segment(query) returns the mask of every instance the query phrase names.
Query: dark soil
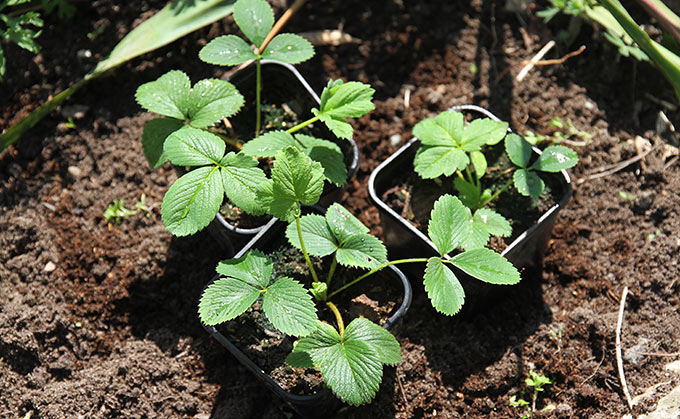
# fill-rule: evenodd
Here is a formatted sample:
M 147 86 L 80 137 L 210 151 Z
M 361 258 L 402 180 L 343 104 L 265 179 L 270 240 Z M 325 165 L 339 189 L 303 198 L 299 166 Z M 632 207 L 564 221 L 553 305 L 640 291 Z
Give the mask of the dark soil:
M 577 148 L 581 161 L 572 171 L 575 196 L 559 217 L 540 275 L 526 275 L 520 285 L 507 289 L 507 298 L 472 316 L 447 318 L 436 314 L 423 294 L 420 278 L 410 278 L 416 295 L 399 338 L 404 362 L 385 371 L 382 387 L 373 404 L 340 412 L 343 417 L 520 417 L 523 412 L 509 406 L 509 398 L 525 390 L 524 380 L 532 369 L 554 380 L 539 397 L 538 408 L 551 403 L 557 408 L 538 417 L 621 418 L 628 410 L 617 372 L 615 340 L 619 300 L 625 286 L 629 288 L 622 333 L 623 363 L 629 390 L 636 399 L 635 414 L 653 410 L 661 396 L 680 383 L 679 376 L 663 369 L 680 352 L 680 267 L 677 256 L 680 251 L 680 166 L 677 162 L 677 140 L 655 135 L 658 112 L 664 110 L 672 122 L 680 122 L 679 113 L 658 101 L 677 102 L 665 80 L 647 64 L 624 60 L 586 24 L 572 47 L 555 47 L 545 58 L 558 58 L 585 43 L 587 51 L 559 65 L 534 68 L 522 82 L 515 79 L 524 61 L 531 58 L 567 21 L 556 20 L 548 27 L 528 13 L 516 14 L 494 1 L 369 2 L 352 0 L 341 2 L 308 2 L 286 27 L 293 32 L 341 28 L 361 42 L 317 47 L 317 55 L 299 68 L 318 92 L 330 77 L 369 82 L 376 88 L 376 111 L 354 123 L 362 157 L 359 173 L 341 198 L 343 203 L 380 235 L 382 231 L 376 210 L 367 199 L 366 182 L 371 170 L 408 139 L 414 123 L 457 104 L 473 103 L 487 107 L 519 132 L 549 133 L 552 117 L 568 118 L 593 136 L 586 146 Z M 181 239 L 171 238 L 162 225 L 158 211 L 164 193 L 177 176 L 169 167 L 152 173 L 143 157 L 140 140 L 144 123 L 151 118 L 133 102 L 135 88 L 174 68 L 187 72 L 194 81 L 223 72 L 196 59 L 200 47 L 217 35 L 236 31 L 231 17 L 131 62 L 85 88 L 66 103 L 88 106 L 85 116 L 68 129 L 64 113 L 53 113 L 0 156 L 0 416 L 44 418 L 111 417 L 278 418 L 290 412 L 204 332 L 196 317 L 197 299 L 223 253 L 207 233 Z M 8 73 L 0 88 L 0 129 L 4 129 L 86 73 L 124 34 L 163 6 L 165 1 L 118 2 L 102 0 L 78 3 L 78 12 L 69 24 L 48 16 L 38 57 L 4 42 Z M 113 199 L 125 199 L 129 208 L 144 192 L 154 211 L 150 219 L 139 213 L 110 226 L 101 216 Z M 648 146 L 656 148 L 644 158 L 606 176 L 591 176 L 616 163 L 636 156 Z M 78 58 L 78 50 L 92 50 L 93 58 Z M 85 36 L 97 28 L 103 31 L 94 41 Z M 276 0 L 278 15 L 286 2 Z

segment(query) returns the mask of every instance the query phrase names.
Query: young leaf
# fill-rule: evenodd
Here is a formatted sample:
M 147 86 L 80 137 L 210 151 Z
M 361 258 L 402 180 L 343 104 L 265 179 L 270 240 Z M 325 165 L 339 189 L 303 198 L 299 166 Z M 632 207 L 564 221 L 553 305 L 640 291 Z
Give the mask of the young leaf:
M 157 118 L 150 121 L 145 125 L 142 137 L 142 147 L 146 158 L 151 168 L 156 169 L 162 166 L 168 160 L 163 151 L 164 142 L 169 135 L 183 127 L 183 122 L 176 119 L 166 118 Z
M 316 329 L 317 321 L 316 309 L 311 297 L 302 284 L 288 277 L 283 277 L 267 287 L 263 295 L 262 304 L 263 309 L 268 318 L 277 329 L 286 334 L 297 336 L 305 336 L 310 334 Z
M 482 201 L 481 198 L 481 185 L 477 184 L 473 184 L 460 177 L 454 177 L 454 185 L 459 193 L 458 197 L 465 206 L 473 209 L 478 208 Z
M 358 234 L 368 234 L 370 230 L 350 212 L 341 205 L 337 203 L 333 203 L 328 209 L 325 216 L 328 225 L 332 232 L 339 242 L 345 241 L 350 236 Z
M 251 250 L 242 257 L 225 260 L 218 263 L 216 271 L 222 275 L 235 278 L 240 280 L 259 289 L 263 289 L 269 284 L 273 270 L 273 265 L 270 259 L 260 251 L 256 250 Z
M 263 157 L 274 157 L 279 152 L 289 147 L 299 148 L 299 144 L 291 134 L 281 130 L 275 130 L 264 133 L 256 138 L 247 141 L 242 148 L 242 152 L 249 155 L 262 158 Z
M 185 236 L 195 233 L 208 225 L 215 216 L 222 202 L 224 192 L 218 168 L 214 167 L 201 167 L 193 170 L 181 177 L 170 187 L 163 200 L 161 207 L 161 216 L 164 224 L 170 233 L 176 236 Z
M 318 162 L 314 162 L 307 156 L 292 146 L 277 154 L 272 171 L 272 179 L 262 184 L 258 190 L 258 201 L 269 214 L 288 222 L 293 222 L 298 212 L 300 204 L 312 205 L 317 202 L 323 189 L 323 169 Z
M 464 124 L 463 114 L 455 111 L 447 111 L 441 113 L 435 117 L 426 119 L 416 124 L 413 129 L 413 135 L 419 139 L 423 145 L 435 146 L 458 147 L 463 134 Z
M 219 164 L 224 154 L 226 146 L 224 142 L 220 138 L 215 135 L 203 130 L 189 127 L 185 127 L 169 135 L 164 144 L 164 152 L 167 157 L 173 164 L 181 166 L 199 166 L 215 164 Z
M 494 284 L 507 285 L 516 284 L 521 279 L 518 271 L 510 262 L 499 254 L 490 249 L 484 248 L 478 248 L 454 256 L 451 260 L 452 263 L 469 275 L 482 281 Z
M 311 58 L 314 54 L 314 48 L 310 42 L 298 35 L 287 33 L 275 35 L 262 54 L 263 58 L 295 65 Z
M 487 167 L 487 161 L 483 153 L 479 151 L 472 151 L 469 156 L 472 165 L 474 169 L 476 178 L 479 179 L 483 177 L 486 171 Z
M 468 225 L 472 217 L 469 209 L 463 205 L 459 199 L 450 195 L 444 195 L 435 202 L 432 212 L 428 228 L 428 233 L 430 238 L 434 243 L 442 256 L 454 250 L 469 233 L 469 229 Z
M 207 325 L 215 325 L 232 319 L 246 311 L 257 299 L 261 290 L 235 278 L 228 277 L 218 279 L 206 289 L 201 297 L 199 304 L 199 314 L 201 321 Z
M 252 215 L 260 215 L 265 212 L 257 202 L 257 191 L 260 185 L 267 181 L 266 175 L 257 165 L 257 160 L 242 153 L 237 154 L 230 152 L 225 155 L 220 162 L 220 171 L 225 192 L 232 203 Z
M 190 117 L 190 125 L 194 127 L 201 128 L 208 127 L 216 122 L 233 115 L 241 108 L 244 102 L 244 98 L 231 83 L 217 79 L 205 79 L 196 83 L 191 90 L 188 101 L 188 113 Z
M 345 118 L 363 116 L 374 109 L 374 105 L 372 101 L 374 90 L 369 85 L 358 82 L 339 83 L 337 81 L 329 83 L 322 94 L 321 109 L 312 109 L 313 114 L 321 119 L 336 136 L 347 139 L 351 138 L 353 131 L 352 126 L 343 119 Z
M 309 155 L 311 159 L 320 163 L 324 169 L 324 176 L 330 182 L 339 186 L 344 184 L 347 180 L 347 169 L 344 163 L 344 157 L 342 151 L 338 145 L 329 141 L 312 137 L 302 134 L 298 134 L 294 136 L 298 142 L 304 147 L 304 151 Z
M 507 122 L 495 121 L 488 118 L 474 119 L 464 130 L 460 143 L 464 151 L 475 151 L 480 149 L 484 145 L 494 145 L 498 143 L 504 138 L 508 128 Z
M 381 241 L 377 238 L 368 234 L 355 234 L 342 241 L 339 246 L 336 255 L 338 263 L 345 266 L 368 268 L 373 268 L 378 266 L 386 260 L 387 254 L 386 248 Z
M 423 179 L 431 179 L 436 178 L 442 175 L 448 176 L 459 170 L 463 170 L 469 163 L 468 155 L 463 151 L 456 148 L 440 146 L 423 146 L 418 149 L 414 162 L 414 169 Z
M 354 405 L 358 405 L 369 402 L 376 395 L 382 376 L 382 369 L 381 356 L 373 348 L 373 344 L 364 342 L 346 332 L 342 338 L 332 326 L 318 321 L 317 328 L 313 334 L 300 340 L 287 361 L 292 362 L 300 362 L 302 352 L 308 354 L 314 366 L 320 369 L 326 383 L 337 397 L 344 402 Z
M 151 112 L 181 120 L 186 119 L 188 112 L 188 97 L 190 92 L 191 84 L 187 75 L 181 71 L 173 70 L 163 75 L 156 80 L 142 85 L 136 90 L 135 98 L 139 105 Z
M 515 186 L 519 193 L 525 196 L 530 196 L 536 198 L 542 194 L 544 189 L 544 182 L 535 172 L 524 169 L 518 169 L 513 175 L 513 181 Z
M 513 163 L 521 168 L 526 168 L 533 153 L 531 145 L 520 136 L 514 133 L 509 133 L 505 139 L 505 149 L 509 158 Z
M 273 26 L 274 20 L 273 10 L 266 0 L 238 0 L 234 5 L 233 14 L 237 25 L 246 36 L 255 46 L 259 48 Z
M 212 40 L 199 51 L 199 58 L 204 62 L 215 65 L 230 66 L 235 66 L 257 58 L 255 54 L 244 40 L 234 35 L 223 35 Z
M 353 320 L 346 329 L 344 335 L 344 339 L 356 339 L 372 346 L 375 352 L 379 354 L 381 362 L 388 365 L 396 365 L 402 361 L 400 345 L 394 336 L 389 331 L 367 319 L 359 317 Z
M 465 297 L 464 291 L 459 281 L 453 272 L 437 257 L 431 257 L 427 263 L 424 278 L 424 286 L 434 308 L 441 313 L 448 315 L 453 315 L 457 313 L 463 305 Z
M 558 172 L 561 170 L 570 168 L 576 165 L 578 161 L 577 153 L 573 150 L 567 147 L 558 145 L 552 145 L 545 149 L 536 162 L 531 166 L 533 169 L 545 172 Z
M 300 223 L 302 234 L 306 249 L 309 254 L 322 257 L 334 253 L 338 248 L 338 242 L 329 227 L 324 217 L 316 214 L 301 216 Z M 286 230 L 286 236 L 291 244 L 295 247 L 301 250 L 301 247 L 295 223 L 290 223 Z

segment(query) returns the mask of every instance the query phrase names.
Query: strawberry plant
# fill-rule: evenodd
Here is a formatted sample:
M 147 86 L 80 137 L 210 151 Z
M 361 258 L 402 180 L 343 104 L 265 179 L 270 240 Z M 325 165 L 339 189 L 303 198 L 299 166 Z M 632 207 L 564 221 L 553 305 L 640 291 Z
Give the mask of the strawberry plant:
M 435 309 L 449 315 L 457 313 L 463 305 L 465 294 L 452 266 L 482 281 L 497 284 L 513 284 L 521 280 L 518 271 L 500 255 L 487 248 L 464 250 L 452 258 L 445 255 L 463 244 L 470 231 L 468 218 L 469 210 L 455 197 L 446 194 L 437 201 L 431 215 L 429 234 L 439 250 L 440 256 L 387 261 L 387 250 L 380 240 L 369 234 L 369 230 L 347 210 L 338 204 L 333 204 L 324 215 L 302 215 L 301 206 L 317 203 L 323 187 L 324 167 L 296 148 L 290 146 L 277 153 L 270 177 L 257 188 L 257 203 L 266 212 L 288 223 L 286 234 L 289 244 L 302 252 L 309 272 L 308 281 L 304 284 L 287 277 L 272 277 L 272 262 L 260 251 L 251 251 L 242 257 L 219 262 L 216 271 L 223 276 L 206 288 L 199 304 L 199 316 L 206 325 L 214 325 L 236 318 L 260 298 L 263 312 L 277 331 L 301 338 L 286 360 L 292 367 L 320 369 L 326 383 L 339 399 L 353 405 L 367 403 L 375 396 L 382 378 L 383 365 L 394 365 L 401 361 L 400 347 L 394 336 L 376 324 L 364 318 L 354 318 L 346 327 L 340 311 L 332 300 L 337 295 L 388 266 L 405 263 L 426 263 L 425 288 Z M 369 270 L 355 278 L 334 281 L 337 265 Z M 330 265 L 326 279 L 318 275 L 310 256 L 320 257 Z M 316 307 L 329 310 L 335 320 L 335 326 L 319 320 Z

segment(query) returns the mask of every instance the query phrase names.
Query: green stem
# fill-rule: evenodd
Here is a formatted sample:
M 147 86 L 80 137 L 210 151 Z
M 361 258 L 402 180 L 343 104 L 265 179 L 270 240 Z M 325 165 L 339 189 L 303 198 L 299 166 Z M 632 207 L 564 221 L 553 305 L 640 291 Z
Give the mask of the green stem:
M 367 277 L 379 271 L 388 266 L 406 263 L 414 263 L 421 262 L 425 263 L 429 260 L 426 258 L 411 258 L 409 259 L 403 259 L 394 261 L 386 262 L 370 271 L 360 276 L 354 280 L 346 284 L 328 295 L 328 298 L 331 298 L 335 295 L 341 292 L 362 280 Z
M 469 168 L 469 166 L 466 166 L 465 170 L 468 178 L 469 183 L 473 184 L 471 185 L 476 185 L 476 176 L 473 177 Z
M 321 119 L 317 116 L 316 116 L 295 126 L 285 131 L 288 133 L 291 134 Z
M 333 259 L 328 275 L 326 282 L 327 288 L 330 289 L 330 285 L 337 265 L 337 256 L 338 255 L 334 254 Z
M 303 254 L 305 258 L 306 262 L 308 266 L 314 282 L 319 282 L 319 280 L 306 249 L 303 239 L 302 234 L 300 220 L 300 215 L 299 210 L 296 219 L 296 224 L 298 236 Z
M 485 206 L 494 199 L 507 189 L 513 182 L 513 181 L 512 177 L 503 187 L 482 203 L 479 207 L 479 208 L 483 208 Z
M 338 326 L 340 336 L 342 339 L 345 330 L 343 321 L 340 313 L 338 309 L 332 302 L 328 301 L 327 300 L 326 304 L 331 310 L 334 314 L 335 315 Z
M 261 126 L 261 56 L 258 55 L 256 62 L 256 121 L 255 138 L 259 137 Z

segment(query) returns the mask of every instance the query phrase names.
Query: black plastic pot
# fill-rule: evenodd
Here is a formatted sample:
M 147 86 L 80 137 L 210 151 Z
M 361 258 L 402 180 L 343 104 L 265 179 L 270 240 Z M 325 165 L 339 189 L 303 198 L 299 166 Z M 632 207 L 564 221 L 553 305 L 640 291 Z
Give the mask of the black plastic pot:
M 372 173 L 368 181 L 369 195 L 378 208 L 383 226 L 384 242 L 388 248 L 390 257 L 396 259 L 411 257 L 429 257 L 438 255 L 435 244 L 423 233 L 384 202 L 381 198 L 387 190 L 394 186 L 394 179 L 405 171 L 413 171 L 413 161 L 419 145 L 418 140 L 414 138 L 377 167 Z M 540 271 L 543 257 L 555 223 L 558 212 L 567 204 L 572 192 L 570 176 L 563 170 L 558 173 L 546 173 L 547 176 L 554 176 L 563 187 L 561 197 L 558 202 L 540 217 L 535 224 L 520 234 L 502 253 L 520 272 L 528 270 Z M 500 294 L 503 287 L 488 284 L 470 277 L 458 269 L 456 273 L 466 293 L 465 311 L 469 312 L 488 302 L 484 297 Z M 500 120 L 486 109 L 473 105 L 454 106 L 450 109 L 480 114 L 495 120 Z M 406 264 L 403 268 L 411 278 L 423 278 L 424 264 Z M 541 154 L 540 150 L 534 147 L 534 153 Z
M 327 387 L 313 395 L 295 395 L 285 390 L 277 383 L 215 327 L 202 324 L 205 330 L 222 345 L 256 376 L 258 380 L 289 405 L 304 418 L 318 418 L 327 417 L 343 405 Z M 286 224 L 276 219 L 272 219 L 269 223 L 260 230 L 257 234 L 235 257 L 241 257 L 251 249 L 258 249 L 266 253 L 274 249 L 284 235 Z M 397 330 L 410 306 L 412 298 L 412 292 L 410 284 L 406 277 L 400 270 L 393 266 L 389 266 L 382 271 L 389 273 L 390 279 L 394 279 L 395 285 L 403 288 L 403 295 L 402 302 L 399 308 L 382 327 L 389 330 Z M 206 288 L 221 276 L 216 274 L 206 286 Z
M 302 121 L 312 117 L 311 109 L 320 105 L 320 99 L 300 73 L 292 65 L 273 61 L 263 60 L 261 68 L 262 84 L 262 100 L 272 103 L 288 103 Z M 228 255 L 232 255 L 265 227 L 266 223 L 250 228 L 240 228 L 233 225 L 225 219 L 218 213 L 213 222 L 209 225 L 208 230 L 220 243 Z M 354 140 L 339 139 L 328 130 L 321 122 L 314 127 L 318 137 L 334 142 L 340 147 L 344 155 L 344 162 L 348 172 L 347 179 L 351 179 L 356 175 L 359 165 L 359 153 L 358 148 Z M 244 97 L 246 105 L 251 105 L 255 103 L 256 77 L 254 63 L 231 76 L 228 80 L 234 85 Z M 327 183 L 319 203 L 326 207 L 340 198 L 341 188 Z M 254 125 L 254 114 L 246 109 L 231 118 L 232 125 L 250 127 Z

